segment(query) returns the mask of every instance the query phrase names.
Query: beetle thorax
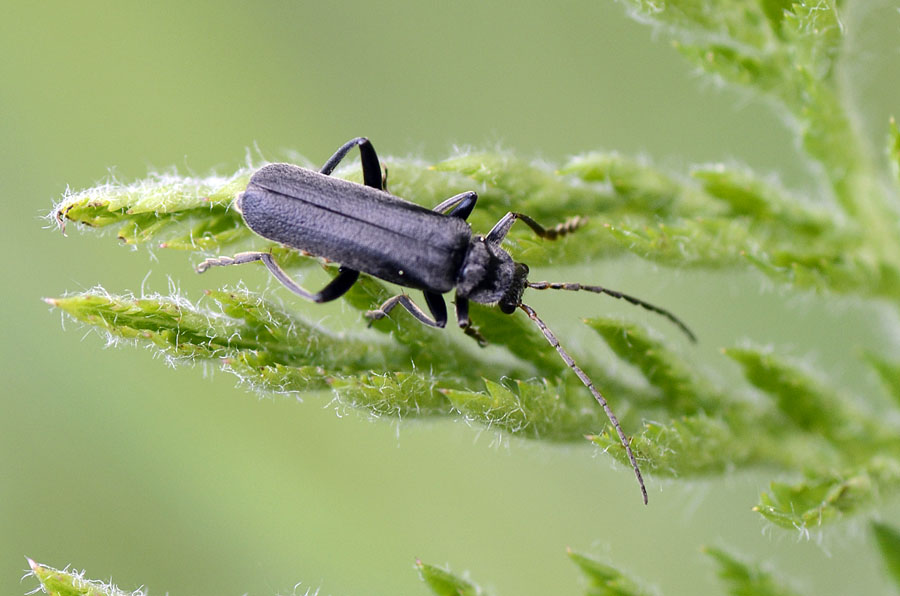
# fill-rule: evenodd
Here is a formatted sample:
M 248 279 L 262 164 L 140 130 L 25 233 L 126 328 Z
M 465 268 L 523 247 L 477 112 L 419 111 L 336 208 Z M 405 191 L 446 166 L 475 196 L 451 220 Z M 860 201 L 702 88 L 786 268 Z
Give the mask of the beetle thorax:
M 483 236 L 476 236 L 472 240 L 457 282 L 457 294 L 461 297 L 483 304 L 502 303 L 501 307 L 504 312 L 513 312 L 524 289 L 527 266 L 515 263 L 509 254 L 501 248 L 487 243 Z

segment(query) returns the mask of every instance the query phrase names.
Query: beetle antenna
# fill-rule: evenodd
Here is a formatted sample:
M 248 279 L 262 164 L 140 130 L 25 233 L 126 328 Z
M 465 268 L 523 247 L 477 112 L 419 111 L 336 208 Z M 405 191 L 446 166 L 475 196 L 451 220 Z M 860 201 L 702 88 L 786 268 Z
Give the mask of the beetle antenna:
M 628 439 L 615 415 L 604 397 L 594 385 L 592 381 L 560 344 L 557 338 L 531 307 L 521 302 L 518 307 L 524 311 L 537 325 L 549 343 L 558 353 L 562 359 L 575 373 L 592 394 L 605 412 L 616 431 L 624 448 L 639 483 L 645 506 L 648 502 L 648 494 L 638 465 Z
M 527 282 L 527 286 L 533 289 L 541 290 L 550 289 L 559 289 L 571 291 L 587 291 L 600 294 L 604 294 L 619 299 L 623 299 L 631 304 L 643 307 L 645 309 L 661 315 L 668 319 L 681 329 L 690 340 L 695 343 L 697 340 L 695 334 L 681 320 L 668 310 L 659 307 L 627 294 L 599 286 L 587 285 L 576 283 L 562 283 L 541 281 L 543 282 Z

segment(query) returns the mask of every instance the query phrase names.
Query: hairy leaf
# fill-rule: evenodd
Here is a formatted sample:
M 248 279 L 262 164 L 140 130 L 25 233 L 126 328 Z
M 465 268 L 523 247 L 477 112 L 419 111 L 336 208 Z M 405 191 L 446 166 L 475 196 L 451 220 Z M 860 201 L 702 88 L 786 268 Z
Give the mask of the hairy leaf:
M 720 578 L 727 587 L 730 594 L 734 596 L 793 596 L 798 593 L 786 587 L 769 572 L 758 566 L 745 563 L 723 549 L 710 547 L 703 548 L 706 554 L 715 561 L 718 567 L 718 574 Z
M 421 578 L 436 596 L 476 596 L 484 593 L 480 587 L 468 580 L 462 578 L 445 569 L 438 567 L 426 564 L 419 560 L 416 560 L 416 566 Z
M 578 567 L 588 580 L 588 588 L 586 592 L 587 596 L 644 596 L 651 593 L 641 587 L 634 581 L 613 567 L 586 555 L 570 550 L 568 552 L 569 557 Z
M 143 596 L 143 591 L 125 592 L 110 583 L 105 583 L 94 580 L 85 579 L 84 574 L 66 569 L 60 570 L 44 565 L 28 559 L 32 574 L 40 583 L 39 589 L 49 596 Z
M 755 509 L 767 519 L 782 527 L 806 530 L 820 526 L 878 503 L 887 495 L 895 493 L 900 487 L 900 460 L 878 456 L 870 463 L 858 469 L 812 476 L 806 480 L 794 484 L 779 482 L 771 482 L 769 493 L 762 493 L 760 503 Z
M 884 523 L 873 522 L 871 526 L 885 566 L 898 589 L 900 589 L 900 532 L 897 528 Z

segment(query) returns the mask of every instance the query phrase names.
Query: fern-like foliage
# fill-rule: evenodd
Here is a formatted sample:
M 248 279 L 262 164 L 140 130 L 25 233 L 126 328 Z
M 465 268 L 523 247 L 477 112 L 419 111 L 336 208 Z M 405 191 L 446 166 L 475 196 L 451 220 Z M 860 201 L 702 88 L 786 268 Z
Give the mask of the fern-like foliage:
M 721 548 L 704 548 L 703 550 L 716 565 L 717 573 L 729 594 L 736 596 L 750 595 L 757 596 L 794 596 L 798 594 L 772 573 L 760 566 L 744 562 Z M 568 556 L 581 572 L 585 581 L 584 595 L 589 596 L 648 596 L 655 593 L 616 568 L 591 556 L 569 550 Z M 40 589 L 49 596 L 143 596 L 142 590 L 127 594 L 113 585 L 85 578 L 83 573 L 57 569 L 29 560 L 31 574 L 38 580 Z M 471 579 L 446 569 L 416 560 L 415 564 L 421 580 L 434 596 L 485 596 L 489 593 Z M 880 544 L 888 543 L 887 550 L 896 549 L 897 536 L 895 531 L 883 526 L 876 526 Z M 896 560 L 887 559 L 897 553 L 892 551 L 884 556 L 890 564 L 896 564 Z
M 86 578 L 83 572 L 72 571 L 67 568 L 60 570 L 36 562 L 29 558 L 28 563 L 31 569 L 30 574 L 39 581 L 39 589 L 49 596 L 143 596 L 143 591 L 125 592 L 112 584 Z
M 715 565 L 717 574 L 725 590 L 721 593 L 733 596 L 797 596 L 801 594 L 770 570 L 761 565 L 746 562 L 724 549 L 715 547 L 704 547 L 703 551 Z M 582 573 L 585 581 L 584 596 L 649 596 L 657 593 L 614 567 L 591 556 L 569 550 L 568 555 Z M 417 562 L 421 577 L 436 596 L 483 594 L 483 590 L 471 580 L 462 578 L 445 569 L 430 566 Z M 889 544 L 883 550 L 897 549 L 898 536 L 895 530 L 881 526 L 875 526 L 880 541 Z M 884 555 L 889 565 L 897 563 L 896 550 Z
M 880 551 L 887 571 L 894 583 L 897 589 L 900 590 L 900 529 L 885 523 L 877 522 L 873 522 L 872 527 L 873 533 Z
M 183 297 L 112 295 L 101 289 L 47 300 L 77 319 L 100 327 L 115 337 L 153 344 L 175 362 L 213 361 L 262 391 L 301 392 L 330 387 L 343 403 L 379 414 L 402 416 L 461 416 L 511 434 L 556 442 L 589 439 L 624 458 L 616 438 L 605 432 L 605 416 L 526 317 L 509 317 L 492 308 L 473 305 L 472 317 L 493 347 L 486 354 L 459 344 L 450 333 L 431 330 L 400 310 L 372 325 L 377 336 L 363 330 L 363 313 L 378 306 L 391 292 L 379 281 L 364 277 L 345 298 L 360 314 L 360 332 L 339 335 L 305 321 L 303 317 L 246 290 L 215 290 L 196 303 Z M 690 186 L 652 168 L 611 155 L 587 155 L 555 170 L 500 154 L 464 155 L 431 165 L 405 160 L 388 160 L 393 192 L 431 204 L 473 185 L 481 188 L 485 208 L 472 214 L 474 229 L 486 229 L 514 204 L 550 223 L 597 211 L 572 241 L 544 242 L 521 230 L 512 232 L 509 244 L 516 258 L 531 263 L 578 263 L 588 256 L 622 254 L 642 245 L 637 230 L 604 222 L 658 218 L 654 229 L 640 228 L 644 240 L 656 236 L 646 255 L 677 254 L 679 265 L 725 265 L 734 258 L 777 274 L 767 256 L 776 249 L 743 246 L 763 256 L 748 260 L 732 241 L 755 226 L 768 242 L 800 231 L 837 233 L 837 223 L 796 207 L 769 184 L 723 166 L 695 170 L 706 188 Z M 607 372 L 600 384 L 615 400 L 644 467 L 666 476 L 687 477 L 758 465 L 805 472 L 816 480 L 853 478 L 875 453 L 882 457 L 880 469 L 891 470 L 900 459 L 898 432 L 880 417 L 853 411 L 849 404 L 860 400 L 832 394 L 822 376 L 758 349 L 736 348 L 724 352 L 740 364 L 750 384 L 772 398 L 765 406 L 751 400 L 742 392 L 716 386 L 679 357 L 679 349 L 655 334 L 616 319 L 592 319 L 587 322 L 620 358 L 639 369 L 647 383 L 640 385 Z M 56 209 L 55 216 L 96 227 L 115 226 L 120 240 L 204 252 L 213 246 L 237 251 L 255 239 L 230 204 L 246 183 L 247 171 L 223 179 L 197 180 L 158 176 L 131 185 L 109 184 L 68 196 Z M 778 499 L 765 495 L 757 510 L 787 527 L 806 527 L 834 517 L 797 508 L 800 501 Z M 730 212 L 716 221 L 687 212 L 715 213 L 720 206 L 715 196 L 727 196 L 752 224 Z M 892 474 L 880 474 L 865 498 L 839 510 L 848 512 L 896 484 Z M 296 272 L 316 261 L 271 246 L 284 267 Z M 873 356 L 868 359 L 890 384 L 892 363 Z M 680 205 L 668 219 L 657 216 L 663 196 Z M 581 353 L 577 360 L 589 370 L 604 371 L 604 365 Z M 503 349 L 515 360 L 489 357 Z M 551 191 L 557 200 L 549 202 L 541 194 Z M 391 349 L 371 349 L 378 342 Z M 722 235 L 723 225 L 736 232 Z M 335 265 L 322 264 L 332 274 Z
M 729 163 L 700 164 L 678 174 L 614 152 L 591 152 L 558 164 L 534 163 L 503 152 L 469 152 L 434 163 L 387 158 L 392 193 L 430 207 L 456 193 L 475 188 L 482 199 L 469 221 L 476 231 L 485 231 L 508 210 L 521 211 L 550 226 L 578 215 L 588 221 L 575 235 L 553 242 L 537 239 L 527 230 L 513 229 L 506 246 L 517 260 L 533 265 L 562 265 L 631 254 L 672 268 L 751 269 L 788 288 L 847 295 L 900 307 L 900 128 L 891 120 L 884 152 L 889 167 L 876 159 L 859 130 L 839 74 L 846 39 L 839 0 L 626 0 L 637 18 L 654 24 L 676 40 L 676 48 L 701 70 L 725 82 L 744 86 L 773 102 L 792 125 L 821 184 L 805 193 L 787 189 L 772 178 Z M 215 290 L 196 301 L 180 296 L 113 294 L 99 288 L 46 301 L 114 338 L 150 345 L 174 362 L 213 362 L 260 390 L 299 394 L 329 388 L 343 404 L 384 416 L 458 416 L 507 433 L 544 441 L 591 441 L 625 462 L 625 453 L 599 407 L 521 312 L 511 318 L 487 307 L 473 306 L 472 317 L 492 346 L 486 352 L 423 326 L 398 310 L 368 330 L 340 334 L 308 322 L 305 304 L 293 302 L 289 311 L 249 290 Z M 900 360 L 870 349 L 858 355 L 883 382 L 885 397 L 837 391 L 827 375 L 766 348 L 744 345 L 725 348 L 722 355 L 739 366 L 746 384 L 724 387 L 681 358 L 682 339 L 616 320 L 594 318 L 585 322 L 641 380 L 579 352 L 575 357 L 613 401 L 642 467 L 659 477 L 688 478 L 748 467 L 765 468 L 777 476 L 754 510 L 778 526 L 805 530 L 873 508 L 900 490 L 900 430 L 887 407 L 900 408 Z M 253 236 L 231 204 L 255 168 L 248 166 L 226 177 L 192 178 L 169 173 L 130 183 L 115 181 L 65 196 L 51 214 L 64 229 L 68 221 L 93 229 L 110 228 L 125 243 L 185 250 L 185 270 L 206 255 L 268 248 L 292 274 L 308 274 L 318 263 L 332 276 L 337 266 L 293 253 Z M 718 549 L 708 549 L 733 593 L 790 594 L 769 576 Z M 644 590 L 603 564 L 572 553 L 572 558 L 590 579 L 589 594 L 640 594 Z M 421 577 L 437 594 L 480 593 L 477 587 L 442 570 L 419 563 Z M 390 293 L 379 281 L 363 277 L 345 299 L 361 315 L 381 303 Z M 889 567 L 896 574 L 896 531 L 878 524 L 874 530 Z M 347 165 L 335 174 L 360 182 L 358 167 Z

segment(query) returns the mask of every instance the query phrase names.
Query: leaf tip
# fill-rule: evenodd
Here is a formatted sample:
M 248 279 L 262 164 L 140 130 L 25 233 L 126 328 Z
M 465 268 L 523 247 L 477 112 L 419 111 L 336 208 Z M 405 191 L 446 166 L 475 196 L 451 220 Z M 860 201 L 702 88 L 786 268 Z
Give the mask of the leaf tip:
M 49 575 L 54 571 L 39 563 L 27 556 L 26 555 L 26 560 L 31 571 L 23 577 L 23 579 L 29 575 L 35 576 L 41 586 L 34 591 L 45 590 L 45 581 L 49 580 Z
M 52 219 L 55 221 L 58 228 L 64 237 L 67 236 L 66 231 L 66 226 L 67 222 L 66 213 L 68 209 L 63 201 L 56 205 L 50 213 L 48 214 L 47 219 Z

